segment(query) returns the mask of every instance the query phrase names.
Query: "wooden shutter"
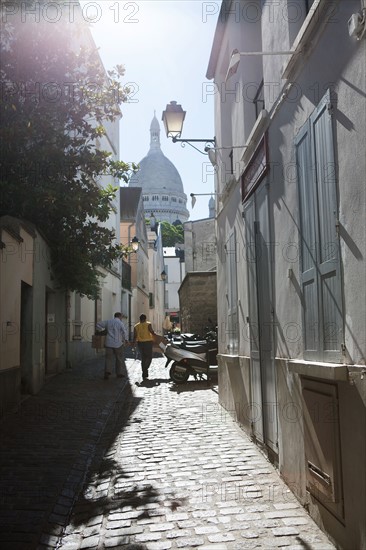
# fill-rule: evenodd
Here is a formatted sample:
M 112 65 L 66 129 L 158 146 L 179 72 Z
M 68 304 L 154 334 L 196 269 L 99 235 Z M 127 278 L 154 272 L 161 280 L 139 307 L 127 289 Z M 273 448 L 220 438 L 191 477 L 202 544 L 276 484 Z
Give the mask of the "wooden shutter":
M 311 141 L 310 125 L 309 120 L 300 131 L 295 142 L 299 200 L 300 234 L 300 282 L 302 290 L 304 358 L 316 360 L 320 354 L 318 332 L 319 323 L 318 312 L 317 276 L 316 223 L 316 212 L 314 192 L 314 182 L 312 176 Z
M 302 290 L 304 349 L 304 359 L 337 362 L 341 357 L 341 344 L 343 340 L 343 323 L 339 241 L 337 231 L 337 220 L 338 214 L 336 184 L 336 177 L 330 95 L 329 91 L 297 136 L 295 142 L 298 184 L 301 251 L 300 269 Z
M 319 328 L 319 332 L 324 361 L 339 361 L 341 357 L 341 345 L 343 341 L 343 316 L 340 265 L 340 250 L 337 229 L 338 211 L 336 181 L 336 169 L 334 153 L 332 111 L 329 91 L 310 118 L 313 146 L 313 154 L 315 171 L 318 222 L 317 229 L 318 259 L 318 279 L 319 315 L 322 321 Z

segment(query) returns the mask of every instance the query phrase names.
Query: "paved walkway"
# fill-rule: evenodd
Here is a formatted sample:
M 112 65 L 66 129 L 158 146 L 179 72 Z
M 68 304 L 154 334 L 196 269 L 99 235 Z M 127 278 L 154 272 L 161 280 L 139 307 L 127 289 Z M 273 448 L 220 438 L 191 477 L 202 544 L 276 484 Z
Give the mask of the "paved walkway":
M 334 547 L 301 507 L 268 461 L 217 403 L 217 386 L 208 387 L 205 382 L 190 381 L 181 388 L 170 383 L 163 359 L 154 359 L 149 381 L 141 385 L 140 362 L 128 359 L 128 378 L 103 381 L 103 360 L 99 358 L 56 377 L 36 396 L 26 400 L 18 414 L 9 416 L 0 424 L 1 452 L 0 505 L 1 509 L 0 548 L 12 550 L 57 548 L 64 550 L 97 549 L 163 550 L 168 549 L 228 550 L 285 548 L 291 550 L 330 550 Z

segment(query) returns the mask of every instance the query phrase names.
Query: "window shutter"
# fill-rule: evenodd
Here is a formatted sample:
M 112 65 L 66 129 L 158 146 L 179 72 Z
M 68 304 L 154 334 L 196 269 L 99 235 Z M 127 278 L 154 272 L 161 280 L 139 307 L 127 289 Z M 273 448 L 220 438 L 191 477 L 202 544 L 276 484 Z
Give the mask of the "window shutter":
M 300 131 L 295 141 L 296 158 L 298 182 L 301 250 L 300 261 L 300 272 L 302 292 L 304 359 L 318 359 L 320 351 L 319 347 L 318 330 L 319 325 L 318 310 L 317 278 L 316 269 L 317 260 L 316 255 L 316 234 L 314 184 L 312 167 L 310 125 L 309 120 Z
M 330 95 L 329 90 L 311 117 L 310 122 L 312 127 L 314 164 L 315 168 L 317 202 L 318 206 L 318 248 L 319 306 L 322 322 L 320 326 L 320 336 L 324 353 L 324 360 L 331 361 L 339 361 L 341 356 L 341 345 L 343 341 L 343 323 L 339 240 L 337 230 L 338 209 L 337 202 L 336 177 Z
M 305 125 L 301 129 L 295 140 L 299 201 L 301 253 L 301 262 L 300 266 L 302 294 L 304 346 L 304 359 L 333 362 L 341 361 L 341 346 L 343 339 L 343 318 L 339 239 L 337 232 L 337 221 L 338 213 L 336 183 L 336 176 L 330 96 L 329 90 Z

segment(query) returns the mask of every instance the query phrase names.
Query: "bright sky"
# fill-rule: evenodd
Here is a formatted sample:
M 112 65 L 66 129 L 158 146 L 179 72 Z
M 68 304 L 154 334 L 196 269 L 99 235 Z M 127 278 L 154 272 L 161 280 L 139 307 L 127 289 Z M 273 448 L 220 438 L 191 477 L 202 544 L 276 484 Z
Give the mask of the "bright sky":
M 207 157 L 199 153 L 187 145 L 183 149 L 179 143 L 174 144 L 166 137 L 161 118 L 167 103 L 175 99 L 187 113 L 181 138 L 210 139 L 214 138 L 214 105 L 213 84 L 205 78 L 221 0 L 206 1 L 200 0 L 151 0 L 119 1 L 101 0 L 95 1 L 81 0 L 84 18 L 89 21 L 95 18 L 96 22 L 92 24 L 91 29 L 105 67 L 109 69 L 118 63 L 126 67 L 125 83 L 131 86 L 133 93 L 129 103 L 122 105 L 123 117 L 120 128 L 121 159 L 128 162 L 138 162 L 148 153 L 150 141 L 150 124 L 156 109 L 156 115 L 161 125 L 161 145 L 163 153 L 173 162 L 182 178 L 191 220 L 207 218 L 209 196 L 197 197 L 197 201 L 192 211 L 190 193 L 209 193 L 214 191 L 213 169 Z

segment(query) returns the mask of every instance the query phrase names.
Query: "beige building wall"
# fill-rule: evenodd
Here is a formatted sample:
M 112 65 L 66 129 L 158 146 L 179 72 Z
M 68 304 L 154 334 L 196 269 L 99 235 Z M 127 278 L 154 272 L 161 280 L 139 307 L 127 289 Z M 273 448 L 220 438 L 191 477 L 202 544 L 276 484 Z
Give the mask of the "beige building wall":
M 18 220 L 9 216 L 0 219 L 0 252 L 1 256 L 0 267 L 0 319 L 2 331 L 0 345 L 0 400 L 1 406 L 0 415 L 16 407 L 19 403 L 21 395 L 37 393 L 44 383 L 47 376 L 61 371 L 66 367 L 65 324 L 65 294 L 57 289 L 56 281 L 50 267 L 50 252 L 46 242 L 32 224 Z
M 12 368 L 20 369 L 20 337 L 21 315 L 21 283 L 23 282 L 32 287 L 33 283 L 34 248 L 34 236 L 23 226 L 14 224 L 14 229 L 7 227 L 0 227 L 0 238 L 1 244 L 0 253 L 1 257 L 0 272 L 0 291 L 1 303 L 0 314 L 1 330 L 0 353 L 1 360 L 0 365 L 0 371 Z

